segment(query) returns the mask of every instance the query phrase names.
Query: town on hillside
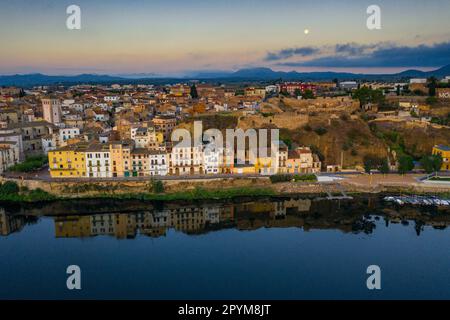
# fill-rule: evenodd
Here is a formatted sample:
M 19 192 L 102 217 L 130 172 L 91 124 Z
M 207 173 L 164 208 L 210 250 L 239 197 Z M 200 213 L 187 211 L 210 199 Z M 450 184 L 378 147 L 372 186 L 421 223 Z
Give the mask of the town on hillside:
M 175 84 L 160 85 L 144 84 L 91 84 L 39 86 L 30 88 L 4 87 L 0 88 L 0 173 L 45 179 L 84 178 L 88 179 L 107 178 L 182 176 L 284 174 L 299 175 L 326 172 L 397 172 L 404 173 L 416 170 L 430 172 L 450 169 L 450 76 L 442 78 L 411 78 L 403 82 L 349 81 L 308 82 L 260 81 L 227 84 L 193 80 Z M 185 129 L 192 132 L 194 121 L 201 121 L 205 130 L 215 128 L 224 132 L 228 129 L 279 129 L 279 141 L 275 155 L 256 156 L 256 161 L 250 162 L 246 152 L 246 158 L 238 161 L 235 149 L 220 148 L 208 149 L 208 142 L 177 149 L 170 136 L 177 129 Z

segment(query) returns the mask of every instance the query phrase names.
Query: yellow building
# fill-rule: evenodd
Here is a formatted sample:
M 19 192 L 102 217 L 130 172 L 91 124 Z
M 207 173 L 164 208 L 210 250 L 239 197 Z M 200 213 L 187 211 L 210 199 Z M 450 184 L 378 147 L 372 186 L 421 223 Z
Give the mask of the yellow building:
M 276 172 L 276 168 L 272 168 L 272 158 L 268 156 L 264 157 L 258 157 L 255 162 L 255 172 L 261 174 L 275 174 Z
M 65 216 L 63 217 L 56 217 L 54 221 L 55 225 L 55 236 L 58 238 L 74 238 L 91 237 L 91 231 L 90 216 Z
M 238 164 L 231 167 L 231 169 L 233 174 L 255 174 L 255 166 L 251 164 Z
M 50 173 L 51 177 L 56 178 L 67 178 L 86 177 L 86 171 L 85 152 L 88 145 L 85 143 L 78 143 L 80 144 L 69 145 L 65 147 L 48 152 L 49 166 Z
M 316 173 L 320 172 L 321 168 L 321 163 L 317 155 L 313 154 L 309 147 L 300 147 L 294 150 L 290 150 L 288 154 L 288 158 L 286 161 L 286 169 L 287 173 L 292 174 L 299 174 Z
M 432 155 L 441 155 L 443 161 L 442 165 L 441 170 L 447 171 L 450 170 L 450 147 L 448 146 L 441 145 L 437 145 L 433 147 Z
M 156 139 L 158 144 L 162 144 L 164 141 L 164 134 L 161 132 L 156 132 Z
M 128 142 L 114 142 L 110 144 L 110 153 L 112 170 L 112 177 L 126 177 L 130 176 L 131 168 L 131 164 L 132 162 L 131 157 L 132 145 Z
M 115 234 L 116 238 L 121 239 L 126 239 L 128 234 L 128 215 L 124 214 L 116 214 L 115 217 L 115 223 L 116 221 L 115 228 Z

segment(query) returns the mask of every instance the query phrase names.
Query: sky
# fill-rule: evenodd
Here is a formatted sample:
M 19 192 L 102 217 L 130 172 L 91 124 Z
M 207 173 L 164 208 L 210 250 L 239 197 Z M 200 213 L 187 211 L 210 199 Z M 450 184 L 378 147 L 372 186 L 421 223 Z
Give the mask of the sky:
M 412 68 L 428 70 L 450 64 L 450 0 L 275 0 L 126 0 L 0 0 L 0 74 L 32 73 L 65 74 L 95 73 L 100 74 L 140 74 L 179 75 L 198 71 L 221 70 L 233 71 L 244 68 L 265 67 L 285 71 L 341 71 L 383 73 L 396 72 Z M 81 30 L 70 30 L 66 27 L 67 7 L 74 4 L 81 8 Z M 365 24 L 368 18 L 367 7 L 374 4 L 381 8 L 381 30 L 369 30 Z

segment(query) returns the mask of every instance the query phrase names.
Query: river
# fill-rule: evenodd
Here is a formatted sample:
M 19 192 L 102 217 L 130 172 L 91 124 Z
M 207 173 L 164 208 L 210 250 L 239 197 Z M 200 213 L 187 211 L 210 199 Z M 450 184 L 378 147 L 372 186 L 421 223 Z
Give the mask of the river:
M 232 202 L 228 201 L 160 203 L 110 200 L 61 201 L 45 204 L 24 205 L 0 204 L 0 299 L 270 299 L 450 299 L 450 211 L 437 208 L 400 207 L 385 203 L 380 195 L 340 201 L 318 200 L 311 198 L 282 198 L 242 199 Z M 80 266 L 81 274 L 81 290 L 68 290 L 66 269 L 70 265 Z M 366 285 L 367 269 L 372 264 L 380 267 L 381 290 L 369 290 Z

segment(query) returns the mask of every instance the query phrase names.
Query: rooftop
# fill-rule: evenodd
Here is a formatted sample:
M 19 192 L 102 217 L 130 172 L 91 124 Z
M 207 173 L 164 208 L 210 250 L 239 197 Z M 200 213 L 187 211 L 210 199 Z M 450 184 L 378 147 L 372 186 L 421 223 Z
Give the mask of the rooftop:
M 443 151 L 450 151 L 450 146 L 440 145 L 436 145 L 435 148 L 436 148 Z

